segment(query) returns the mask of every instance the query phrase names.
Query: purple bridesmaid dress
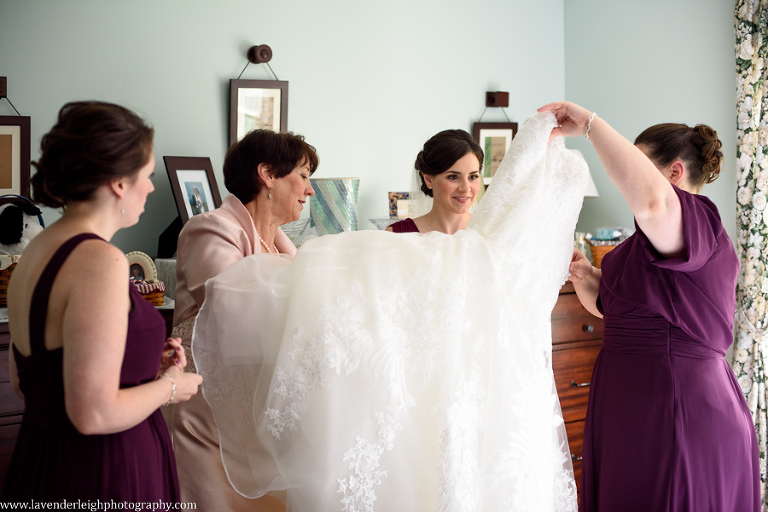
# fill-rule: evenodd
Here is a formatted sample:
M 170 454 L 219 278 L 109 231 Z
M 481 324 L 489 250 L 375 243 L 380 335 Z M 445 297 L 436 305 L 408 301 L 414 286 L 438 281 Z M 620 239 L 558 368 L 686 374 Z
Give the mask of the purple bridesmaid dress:
M 661 259 L 641 230 L 604 257 L 598 301 L 605 323 L 604 341 L 593 372 L 585 429 L 582 474 L 581 511 L 637 511 L 744 512 L 760 510 L 760 487 L 757 443 L 751 415 L 737 381 L 724 356 L 732 341 L 736 281 L 739 265 L 733 245 L 722 226 L 716 207 L 707 198 L 675 189 L 682 204 L 686 257 Z
M 44 344 L 44 336 L 49 294 L 57 273 L 73 249 L 83 240 L 100 238 L 92 234 L 81 234 L 70 239 L 59 248 L 44 270 L 34 290 L 30 315 L 30 333 L 31 355 L 24 357 L 13 348 L 20 384 L 25 397 L 25 410 L 3 493 L 3 501 L 9 502 L 30 500 L 51 501 L 86 499 L 137 502 L 178 502 L 179 496 L 175 462 L 168 431 L 159 408 L 138 425 L 122 432 L 106 435 L 81 435 L 72 424 L 65 411 L 63 377 L 63 349 L 47 350 Z M 165 340 L 165 324 L 161 315 L 134 288 L 130 287 L 132 307 L 120 380 L 120 388 L 127 388 L 151 381 L 156 377 Z

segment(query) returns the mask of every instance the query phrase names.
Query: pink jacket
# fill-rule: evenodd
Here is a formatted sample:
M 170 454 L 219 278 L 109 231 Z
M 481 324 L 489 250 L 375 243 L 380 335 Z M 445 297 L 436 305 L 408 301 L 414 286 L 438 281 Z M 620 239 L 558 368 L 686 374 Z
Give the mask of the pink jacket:
M 177 280 L 175 294 L 174 326 L 197 314 L 205 298 L 205 282 L 244 257 L 257 253 L 265 252 L 260 243 L 251 216 L 238 198 L 230 194 L 224 200 L 220 207 L 212 211 L 193 216 L 184 226 L 180 233 L 177 248 Z M 280 253 L 294 256 L 297 248 L 279 228 L 275 237 L 275 244 Z

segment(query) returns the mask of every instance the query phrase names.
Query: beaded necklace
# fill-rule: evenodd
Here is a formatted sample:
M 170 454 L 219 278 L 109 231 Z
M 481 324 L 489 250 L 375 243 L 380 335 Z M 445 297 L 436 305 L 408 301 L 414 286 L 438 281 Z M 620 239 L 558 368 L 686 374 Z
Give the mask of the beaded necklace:
M 257 234 L 258 237 L 262 245 L 265 249 L 267 252 L 271 254 L 272 252 L 266 243 L 262 238 L 261 236 Z M 275 245 L 273 245 L 274 249 L 274 253 L 279 254 L 279 252 Z

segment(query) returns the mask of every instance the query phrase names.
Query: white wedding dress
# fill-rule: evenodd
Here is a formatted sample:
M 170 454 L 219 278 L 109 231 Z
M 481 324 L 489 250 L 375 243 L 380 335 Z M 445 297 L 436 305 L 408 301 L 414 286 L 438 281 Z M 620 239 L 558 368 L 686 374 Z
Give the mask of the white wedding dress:
M 220 432 L 222 459 L 233 487 L 249 498 L 284 488 L 290 511 L 526 511 L 577 511 L 576 490 L 564 426 L 551 370 L 551 312 L 566 276 L 588 171 L 582 156 L 565 148 L 561 137 L 547 143 L 556 119 L 548 113 L 532 115 L 520 130 L 466 231 L 451 235 L 360 231 L 312 239 L 302 246 L 293 261 L 273 255 L 254 255 L 237 263 L 206 284 L 206 300 L 194 326 L 193 355 Z

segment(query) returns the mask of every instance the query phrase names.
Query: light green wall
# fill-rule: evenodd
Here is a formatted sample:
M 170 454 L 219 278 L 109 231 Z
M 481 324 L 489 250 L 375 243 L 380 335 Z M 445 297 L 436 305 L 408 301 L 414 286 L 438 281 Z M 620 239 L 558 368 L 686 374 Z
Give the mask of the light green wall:
M 596 112 L 631 140 L 649 125 L 664 122 L 707 123 L 715 129 L 723 143 L 724 163 L 720 179 L 701 190 L 718 205 L 726 230 L 734 238 L 736 230 L 735 200 L 736 182 L 735 150 L 736 110 L 736 86 L 734 40 L 734 1 L 720 0 L 565 0 L 565 69 L 567 98 Z M 582 139 L 569 141 L 569 147 L 580 149 L 588 161 L 600 195 L 598 199 L 586 198 L 578 226 L 578 230 L 594 232 L 597 227 L 618 226 L 634 227 L 632 214 L 606 174 L 589 142 Z
M 483 112 L 485 90 L 510 91 L 509 118 L 522 123 L 538 106 L 566 95 L 565 81 L 563 0 L 391 0 L 380 2 L 353 0 L 216 0 L 118 0 L 0 0 L 0 76 L 8 76 L 9 98 L 21 113 L 32 117 L 32 157 L 38 157 L 40 137 L 51 128 L 58 110 L 67 100 L 98 99 L 121 103 L 143 115 L 155 128 L 156 188 L 138 225 L 115 235 L 114 242 L 125 251 L 139 250 L 155 256 L 158 236 L 177 214 L 161 156 L 210 156 L 222 190 L 221 166 L 227 142 L 229 79 L 237 77 L 246 63 L 246 51 L 253 44 L 267 43 L 274 50 L 271 66 L 280 79 L 289 81 L 289 127 L 318 148 L 321 165 L 315 177 L 360 176 L 359 218 L 386 216 L 388 190 L 408 190 L 414 158 L 426 138 L 445 128 L 470 128 Z M 241 78 L 272 79 L 268 68 L 251 64 Z M 504 121 L 501 111 L 487 112 L 483 121 Z M 0 115 L 14 114 L 5 100 L 1 101 Z M 47 223 L 58 217 L 58 212 L 45 211 Z M 363 219 L 361 227 L 372 227 Z

